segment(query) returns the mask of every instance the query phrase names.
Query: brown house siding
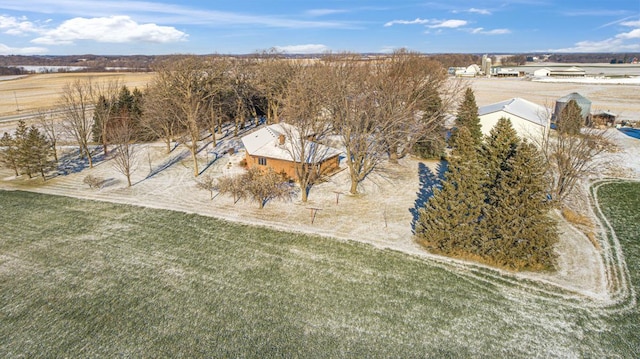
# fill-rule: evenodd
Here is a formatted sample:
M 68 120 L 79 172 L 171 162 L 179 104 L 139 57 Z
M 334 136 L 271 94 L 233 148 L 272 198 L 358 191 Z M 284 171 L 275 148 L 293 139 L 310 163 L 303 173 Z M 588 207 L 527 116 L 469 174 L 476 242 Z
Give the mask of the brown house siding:
M 271 168 L 277 173 L 284 172 L 289 179 L 296 179 L 295 167 L 295 163 L 291 161 L 251 155 L 246 153 L 246 159 L 247 167 L 257 167 L 264 170 Z M 339 156 L 337 155 L 324 160 L 321 164 L 321 173 L 325 175 L 331 174 L 335 172 L 339 169 Z M 266 163 L 261 165 L 261 159 L 262 157 L 262 163 Z

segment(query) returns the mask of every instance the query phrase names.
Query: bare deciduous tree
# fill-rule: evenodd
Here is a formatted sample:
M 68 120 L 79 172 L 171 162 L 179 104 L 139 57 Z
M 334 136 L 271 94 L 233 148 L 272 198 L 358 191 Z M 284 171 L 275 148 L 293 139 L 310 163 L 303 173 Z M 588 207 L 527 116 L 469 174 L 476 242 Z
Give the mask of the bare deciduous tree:
M 102 144 L 105 157 L 108 153 L 108 133 L 112 124 L 113 118 L 118 115 L 114 113 L 114 109 L 117 103 L 117 97 L 121 87 L 123 86 L 119 79 L 115 79 L 104 82 L 96 82 L 94 85 L 94 95 L 96 99 L 94 110 L 94 140 L 98 141 Z
M 171 144 L 174 140 L 179 127 L 177 119 L 172 109 L 168 107 L 164 99 L 166 96 L 163 92 L 162 88 L 153 86 L 147 89 L 144 102 L 143 109 L 142 125 L 146 131 L 150 132 L 152 136 L 160 139 L 166 144 L 166 154 L 171 153 Z
M 96 188 L 100 188 L 102 184 L 104 181 L 103 179 L 92 175 L 88 175 L 84 177 L 83 182 L 84 183 L 88 185 L 90 189 Z
M 270 168 L 266 171 L 262 171 L 258 168 L 255 167 L 251 168 L 245 173 L 243 182 L 246 196 L 259 203 L 259 208 L 262 209 L 267 202 L 272 199 L 288 199 L 292 194 L 291 189 L 282 175 Z
M 324 106 L 323 97 L 324 89 L 322 78 L 324 74 L 320 66 L 310 66 L 302 71 L 298 71 L 295 76 L 288 84 L 283 111 L 285 122 L 281 126 L 284 132 L 283 146 L 289 153 L 294 163 L 296 179 L 301 189 L 301 201 L 307 201 L 310 188 L 323 174 L 324 169 L 319 163 L 332 152 L 332 148 L 319 144 L 330 130 L 329 124 L 323 113 Z
M 349 192 L 353 194 L 358 193 L 358 185 L 372 172 L 376 169 L 383 159 L 383 154 L 387 149 L 383 135 L 386 130 L 374 115 L 376 105 L 375 88 L 371 79 L 374 64 L 362 60 L 360 55 L 350 54 L 341 54 L 339 55 L 325 57 L 324 64 L 326 72 L 324 78 L 327 82 L 327 89 L 325 93 L 325 110 L 331 119 L 333 131 L 339 136 L 344 149 L 351 182 Z
M 91 137 L 93 121 L 91 117 L 92 107 L 94 103 L 94 87 L 91 79 L 81 80 L 79 79 L 64 85 L 59 102 L 63 118 L 63 125 L 66 131 L 72 135 L 78 145 L 81 158 L 87 158 L 90 168 L 93 168 L 93 160 L 89 144 Z
M 164 104 L 162 108 L 169 111 L 176 119 L 184 133 L 182 142 L 190 151 L 193 163 L 193 173 L 196 178 L 199 174 L 199 169 L 197 157 L 199 150 L 200 132 L 202 119 L 207 115 L 207 103 L 210 93 L 206 91 L 207 73 L 204 59 L 196 56 L 188 56 L 183 58 L 158 64 L 156 76 L 151 86 L 156 88 L 154 93 Z
M 254 167 L 239 175 L 227 177 L 223 177 L 218 180 L 217 188 L 220 193 L 233 195 L 234 203 L 241 198 L 248 198 L 258 203 L 261 210 L 269 200 L 278 198 L 283 199 L 290 198 L 293 194 L 291 188 L 286 182 L 282 174 L 278 173 L 271 169 L 264 171 Z
M 244 180 L 244 175 L 237 175 L 233 176 L 224 176 L 217 179 L 216 187 L 220 194 L 230 194 L 233 198 L 234 204 L 245 195 Z
M 55 126 L 56 124 L 56 120 L 54 116 L 50 110 L 39 108 L 37 111 L 37 120 L 42 128 L 44 133 L 52 147 L 52 153 L 54 157 L 55 162 L 58 163 L 57 147 L 58 133 Z
M 260 92 L 265 97 L 266 105 L 266 109 L 262 109 L 266 112 L 267 122 L 269 124 L 279 121 L 282 107 L 286 97 L 286 91 L 289 81 L 294 78 L 300 67 L 282 57 L 274 48 L 259 54 L 260 64 L 258 72 L 257 85 Z
M 213 199 L 213 195 L 214 191 L 218 188 L 218 184 L 216 179 L 209 175 L 205 175 L 207 176 L 201 177 L 198 181 L 197 179 L 196 186 L 200 189 L 202 189 L 210 192 L 210 199 Z
M 112 157 L 112 165 L 117 171 L 126 177 L 128 186 L 132 185 L 131 180 L 131 176 L 137 168 L 138 163 L 137 156 L 137 148 L 134 142 L 136 132 L 134 127 L 130 118 L 126 117 L 127 118 L 120 118 L 117 123 L 110 126 L 108 135 L 115 145 L 115 150 Z
M 593 160 L 597 155 L 608 150 L 611 146 L 608 131 L 591 128 L 582 128 L 583 119 L 579 108 L 568 105 L 557 118 L 558 126 L 557 131 L 546 131 L 541 134 L 530 136 L 532 141 L 540 148 L 548 167 L 548 174 L 551 179 L 551 189 L 554 200 L 563 202 L 573 190 L 580 179 L 594 172 L 596 164 Z M 549 113 L 540 115 L 549 118 Z
M 385 142 L 390 161 L 396 163 L 398 159 L 406 155 L 418 140 L 426 134 L 434 132 L 438 128 L 446 110 L 450 108 L 457 96 L 456 90 L 451 91 L 452 84 L 457 82 L 447 83 L 447 73 L 439 63 L 429 59 L 422 54 L 410 52 L 402 49 L 394 52 L 389 59 L 372 68 L 372 75 L 374 102 L 372 111 Z

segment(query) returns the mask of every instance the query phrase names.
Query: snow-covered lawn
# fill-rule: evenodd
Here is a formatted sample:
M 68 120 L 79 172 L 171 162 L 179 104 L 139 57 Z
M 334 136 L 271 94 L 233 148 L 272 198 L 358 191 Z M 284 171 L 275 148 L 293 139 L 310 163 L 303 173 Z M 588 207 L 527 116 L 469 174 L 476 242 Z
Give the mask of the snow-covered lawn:
M 311 233 L 346 240 L 362 241 L 378 247 L 391 249 L 452 264 L 461 268 L 482 268 L 480 266 L 429 254 L 416 244 L 413 237 L 412 227 L 420 202 L 420 194 L 438 176 L 439 163 L 435 161 L 423 161 L 413 158 L 403 158 L 398 165 L 386 164 L 382 170 L 362 183 L 359 195 L 348 195 L 349 180 L 346 168 L 326 181 L 313 187 L 307 203 L 300 202 L 299 195 L 288 201 L 270 200 L 262 210 L 253 201 L 241 200 L 235 204 L 230 196 L 216 195 L 212 201 L 208 192 L 198 189 L 192 171 L 192 164 L 187 149 L 178 145 L 168 156 L 162 143 L 139 145 L 137 170 L 133 175 L 131 188 L 127 188 L 125 178 L 115 170 L 108 159 L 99 161 L 92 170 L 79 165 L 71 148 L 67 149 L 67 166 L 58 175 L 41 184 L 41 179 L 26 180 L 13 178 L 8 171 L 2 169 L 0 188 L 21 189 L 45 193 L 196 213 L 222 219 L 294 232 Z M 527 278 L 564 288 L 572 292 L 605 301 L 609 299 L 607 271 L 602 255 L 584 234 L 565 222 L 560 222 L 561 242 L 557 249 L 560 255 L 558 271 L 553 273 L 530 273 L 510 274 L 514 279 Z M 243 171 L 239 164 L 245 154 L 240 141 L 229 136 L 221 139 L 215 148 L 210 144 L 199 153 L 199 166 L 203 171 L 200 176 L 218 176 L 231 175 Z M 622 148 L 619 152 L 608 154 L 600 160 L 609 167 L 602 175 L 608 177 L 608 172 L 640 178 L 640 141 L 614 130 L 613 139 Z M 105 179 L 104 185 L 99 189 L 91 189 L 82 182 L 88 174 Z M 230 147 L 234 149 L 233 154 L 229 154 Z

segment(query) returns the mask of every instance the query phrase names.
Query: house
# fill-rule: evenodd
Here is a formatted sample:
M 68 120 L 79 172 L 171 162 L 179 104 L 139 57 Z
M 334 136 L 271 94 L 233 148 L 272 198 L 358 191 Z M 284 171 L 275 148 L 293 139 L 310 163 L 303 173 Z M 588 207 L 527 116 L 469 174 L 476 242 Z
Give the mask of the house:
M 550 125 L 550 109 L 520 98 L 514 98 L 504 101 L 484 106 L 478 108 L 479 117 L 483 134 L 488 135 L 491 130 L 501 117 L 509 118 L 514 128 L 520 137 L 524 138 L 528 138 L 532 136 L 540 136 L 546 134 Z
M 313 135 L 307 135 L 306 145 L 303 152 L 300 146 L 300 133 L 295 127 L 284 123 L 279 123 L 266 126 L 241 138 L 246 151 L 245 159 L 248 167 L 257 167 L 265 170 L 271 168 L 277 172 L 281 172 L 291 179 L 296 179 L 295 166 L 303 162 L 307 164 L 316 166 L 321 174 L 331 174 L 339 169 L 339 156 L 342 152 L 331 147 L 320 144 L 312 140 Z M 305 158 L 301 160 L 301 152 L 305 153 Z

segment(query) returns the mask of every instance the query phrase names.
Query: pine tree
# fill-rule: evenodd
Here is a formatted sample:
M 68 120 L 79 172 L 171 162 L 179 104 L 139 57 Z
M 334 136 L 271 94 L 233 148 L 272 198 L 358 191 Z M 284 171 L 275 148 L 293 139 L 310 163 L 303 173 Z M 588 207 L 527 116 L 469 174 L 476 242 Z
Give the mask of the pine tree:
M 580 107 L 575 100 L 570 100 L 567 104 L 561 111 L 559 116 L 557 120 L 557 130 L 559 134 L 574 135 L 579 134 L 584 120 L 582 116 L 582 111 Z
M 31 170 L 29 166 L 29 147 L 27 143 L 28 132 L 28 128 L 24 120 L 19 120 L 17 128 L 14 135 L 14 141 L 16 152 L 16 164 L 18 168 L 21 173 L 26 174 L 31 178 L 32 176 Z
M 556 223 L 548 215 L 552 203 L 547 200 L 548 183 L 545 179 L 545 166 L 541 155 L 534 145 L 523 141 L 506 161 L 488 195 L 488 204 L 484 219 L 485 225 L 490 239 L 485 243 L 483 255 L 502 266 L 517 270 L 524 269 L 549 269 L 553 267 L 555 260 L 553 246 L 557 241 Z
M 416 232 L 428 247 L 437 252 L 448 254 L 473 253 L 477 251 L 478 244 L 483 236 L 480 225 L 481 216 L 485 206 L 485 196 L 483 190 L 484 174 L 478 159 L 478 153 L 470 133 L 466 127 L 461 127 L 458 133 L 458 146 L 452 151 L 441 189 L 435 189 L 434 194 L 420 211 Z
M 14 139 L 9 133 L 5 132 L 0 140 L 0 161 L 5 167 L 13 169 L 16 177 L 19 176 L 18 155 L 18 151 L 16 143 Z
M 487 185 L 490 186 L 495 182 L 499 174 L 504 168 L 508 159 L 513 155 L 520 142 L 518 135 L 511 123 L 510 119 L 502 117 L 491 130 L 485 142 L 483 143 L 481 160 L 487 173 Z
M 106 147 L 106 138 L 103 132 L 104 128 L 104 122 L 108 122 L 109 118 L 110 104 L 106 97 L 104 95 L 100 95 L 95 106 L 93 118 L 94 120 L 92 128 L 92 137 L 93 141 L 101 143 Z
M 31 126 L 28 132 L 26 141 L 25 142 L 25 152 L 28 153 L 28 165 L 30 175 L 37 172 L 41 175 L 42 179 L 46 180 L 45 173 L 55 168 L 55 163 L 52 159 L 53 155 L 52 151 L 52 147 L 46 136 L 38 130 L 35 126 Z
M 474 144 L 479 147 L 481 145 L 483 136 L 479 117 L 478 113 L 478 109 L 473 91 L 470 87 L 467 87 L 464 97 L 463 102 L 460 104 L 455 122 L 456 128 L 452 134 L 450 141 L 452 146 L 456 146 L 459 128 L 466 127 L 469 131 Z

